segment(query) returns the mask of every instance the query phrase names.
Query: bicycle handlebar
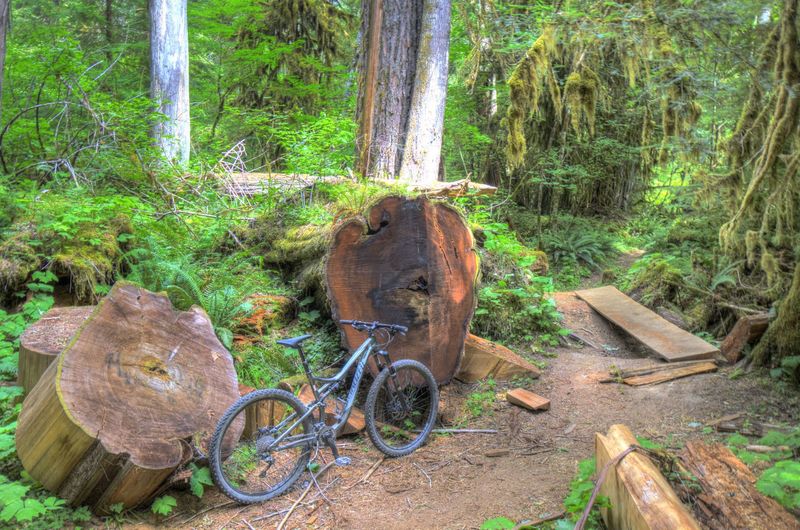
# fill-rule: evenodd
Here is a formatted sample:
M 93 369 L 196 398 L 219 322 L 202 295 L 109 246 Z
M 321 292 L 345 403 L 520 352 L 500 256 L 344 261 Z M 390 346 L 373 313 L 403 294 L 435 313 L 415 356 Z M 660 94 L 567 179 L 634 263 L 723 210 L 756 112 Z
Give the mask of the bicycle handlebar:
M 393 324 L 387 324 L 376 321 L 371 322 L 367 322 L 356 320 L 339 320 L 340 324 L 350 325 L 358 331 L 367 331 L 365 330 L 373 331 L 377 329 L 385 329 L 405 335 L 408 331 L 409 328 L 405 326 Z

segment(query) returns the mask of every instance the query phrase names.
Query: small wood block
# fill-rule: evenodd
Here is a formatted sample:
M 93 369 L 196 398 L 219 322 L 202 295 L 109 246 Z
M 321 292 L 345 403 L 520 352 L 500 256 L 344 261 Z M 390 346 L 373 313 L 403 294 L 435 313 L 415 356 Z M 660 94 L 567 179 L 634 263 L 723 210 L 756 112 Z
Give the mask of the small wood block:
M 510 391 L 506 394 L 507 401 L 512 404 L 533 410 L 549 410 L 550 406 L 550 400 L 524 389 L 518 388 Z
M 644 306 L 636 302 L 612 286 L 606 286 L 598 288 L 577 291 L 576 295 L 585 301 L 594 309 L 604 317 L 621 328 L 667 361 L 681 361 L 711 358 L 720 351 L 705 341 L 671 323 Z

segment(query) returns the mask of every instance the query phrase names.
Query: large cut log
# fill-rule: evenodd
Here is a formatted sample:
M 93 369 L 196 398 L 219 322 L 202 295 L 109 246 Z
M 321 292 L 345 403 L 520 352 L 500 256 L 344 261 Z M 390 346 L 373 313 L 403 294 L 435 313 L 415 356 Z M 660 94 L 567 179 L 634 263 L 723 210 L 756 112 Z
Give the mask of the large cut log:
M 27 328 L 20 338 L 18 383 L 24 390 L 25 394 L 29 393 L 49 366 L 67 345 L 69 341 L 82 324 L 90 316 L 94 306 L 82 306 L 80 307 L 59 307 L 50 309 L 36 322 Z
M 376 320 L 409 326 L 408 336 L 397 336 L 390 350 L 393 359 L 410 358 L 422 362 L 430 368 L 439 383 L 446 383 L 458 372 L 468 328 L 476 303 L 475 286 L 478 270 L 478 261 L 471 232 L 458 212 L 446 204 L 422 198 L 412 199 L 393 196 L 383 199 L 369 210 L 365 216 L 349 220 L 336 229 L 326 265 L 327 288 L 334 319 Z M 343 326 L 344 343 L 352 352 L 363 340 L 365 335 L 348 326 Z
M 461 381 L 467 383 L 475 382 L 487 378 L 498 380 L 508 380 L 516 376 L 536 378 L 540 377 L 540 370 L 534 365 L 504 346 L 469 333 L 466 338 L 462 362 L 456 378 Z
M 220 343 L 205 312 L 195 307 L 185 312 L 175 311 L 165 295 L 152 293 L 127 283 L 118 283 L 96 308 L 64 351 L 50 367 L 24 401 L 16 432 L 17 452 L 25 469 L 48 489 L 75 505 L 88 505 L 101 513 L 117 502 L 131 508 L 148 499 L 171 473 L 192 455 L 192 442 L 205 442 L 222 414 L 238 397 L 236 375 L 230 355 Z
M 634 451 L 608 469 L 608 473 L 599 490 L 599 494 L 609 498 L 611 506 L 607 508 L 601 508 L 601 514 L 609 530 L 700 530 L 700 526 L 682 503 L 663 475 L 648 457 Z M 595 439 L 596 464 L 598 473 L 610 462 L 632 445 L 638 445 L 636 438 L 625 425 L 611 425 L 607 435 L 597 433 Z
M 743 353 L 746 346 L 753 343 L 763 335 L 769 324 L 770 318 L 768 313 L 758 314 L 745 316 L 739 319 L 731 331 L 725 338 L 721 344 L 720 349 L 723 356 L 731 363 L 735 363 L 739 361 Z
M 711 530 L 745 530 L 800 529 L 800 522 L 776 501 L 761 494 L 755 487 L 756 477 L 749 468 L 726 447 L 720 443 L 708 444 L 697 440 L 688 442 L 680 457 L 681 464 L 697 479 L 691 483 L 701 488 L 701 492 L 687 491 L 687 495 L 693 500 L 694 512 L 697 518 Z

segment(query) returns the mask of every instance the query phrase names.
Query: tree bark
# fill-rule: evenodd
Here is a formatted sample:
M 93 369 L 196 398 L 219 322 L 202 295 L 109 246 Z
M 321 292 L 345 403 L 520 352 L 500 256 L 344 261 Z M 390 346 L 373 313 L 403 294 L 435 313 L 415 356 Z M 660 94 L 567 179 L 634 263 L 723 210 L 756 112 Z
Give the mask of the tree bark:
M 446 83 L 450 9 L 450 0 L 362 0 L 361 48 L 359 54 L 359 90 L 357 110 L 359 129 L 357 140 L 357 169 L 363 176 L 383 178 L 401 178 L 421 182 L 436 181 L 439 164 Z
M 692 484 L 700 487 L 700 492 L 687 488 L 682 494 L 691 500 L 695 515 L 710 530 L 743 530 L 800 529 L 800 522 L 775 501 L 763 495 L 754 487 L 756 477 L 749 468 L 726 447 L 721 444 L 707 444 L 697 439 L 688 442 L 680 457 L 680 461 L 695 478 Z
M 167 160 L 182 163 L 188 162 L 190 154 L 190 127 L 187 4 L 187 0 L 150 0 L 151 95 L 164 119 L 155 124 L 152 132 L 154 140 Z
M 6 47 L 7 35 L 10 19 L 10 0 L 0 0 L 0 119 L 2 119 L 2 110 L 3 108 L 2 101 L 4 85 L 4 69 L 6 54 Z
M 239 396 L 232 358 L 217 339 L 207 315 L 196 306 L 185 312 L 176 312 L 165 295 L 151 293 L 122 281 L 101 302 L 24 401 L 16 433 L 18 454 L 24 468 L 46 488 L 75 505 L 87 505 L 102 513 L 118 502 L 129 508 L 147 500 L 176 468 L 192 457 L 192 443 L 205 444 L 222 414 Z
M 402 164 L 399 176 L 401 180 L 426 183 L 436 181 L 440 170 L 442 140 L 447 84 L 450 23 L 450 0 L 426 0 L 423 8 L 421 34 L 418 55 L 416 63 L 417 69 L 411 105 Z
M 389 349 L 392 359 L 412 358 L 428 366 L 439 383 L 447 383 L 458 371 L 464 349 L 466 335 L 476 302 L 475 287 L 478 270 L 478 262 L 471 232 L 460 215 L 449 206 L 423 198 L 411 199 L 388 197 L 378 203 L 364 216 L 346 221 L 335 232 L 326 263 L 325 275 L 328 295 L 334 320 L 351 319 L 399 324 L 410 327 L 407 336 L 397 336 Z M 353 352 L 366 336 L 349 326 L 342 326 L 345 345 Z

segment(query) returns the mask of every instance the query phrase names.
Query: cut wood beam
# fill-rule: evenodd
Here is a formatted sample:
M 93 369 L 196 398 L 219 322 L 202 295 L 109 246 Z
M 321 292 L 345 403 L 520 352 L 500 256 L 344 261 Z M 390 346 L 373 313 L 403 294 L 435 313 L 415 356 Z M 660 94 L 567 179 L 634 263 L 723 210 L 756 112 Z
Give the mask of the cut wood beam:
M 521 388 L 517 388 L 510 391 L 505 395 L 508 402 L 534 411 L 545 410 L 549 410 L 550 406 L 550 400 L 527 390 Z
M 700 526 L 678 497 L 665 478 L 649 458 L 637 452 L 633 452 L 611 467 L 598 493 L 609 498 L 611 506 L 599 510 L 609 530 L 700 530 Z M 607 435 L 597 433 L 595 439 L 596 462 L 598 473 L 612 460 L 631 446 L 639 444 L 631 431 L 625 425 L 611 425 Z
M 730 332 L 723 341 L 720 347 L 720 351 L 730 364 L 734 364 L 740 360 L 747 345 L 751 344 L 761 337 L 768 327 L 770 318 L 766 312 L 759 314 L 745 316 L 739 319 Z
M 800 529 L 800 522 L 776 501 L 761 494 L 755 487 L 756 477 L 749 468 L 726 447 L 720 443 L 710 444 L 697 440 L 688 442 L 679 457 L 682 464 L 697 480 L 691 483 L 699 486 L 702 492 L 692 491 L 686 492 L 687 496 L 692 499 L 696 518 L 711 530 L 745 529 L 752 530 L 771 530 L 775 529 L 796 530 Z
M 525 376 L 537 378 L 542 374 L 536 366 L 504 346 L 469 333 L 465 341 L 464 354 L 459 372 L 455 377 L 461 381 L 469 383 L 478 381 L 487 378 L 492 378 L 496 380 L 507 380 L 517 376 Z
M 685 367 L 694 366 L 710 362 L 711 361 L 700 360 L 698 361 L 687 361 L 671 363 L 662 363 L 645 367 L 621 370 L 612 370 L 608 372 L 612 375 L 607 377 L 603 377 L 597 382 L 604 383 L 618 382 L 630 377 L 650 374 L 662 371 L 672 370 L 679 367 Z
M 716 371 L 717 367 L 715 363 L 711 361 L 705 361 L 694 365 L 677 367 L 671 370 L 660 370 L 650 374 L 628 377 L 623 379 L 624 383 L 631 386 L 639 386 L 651 384 L 657 384 L 689 376 L 704 373 Z

